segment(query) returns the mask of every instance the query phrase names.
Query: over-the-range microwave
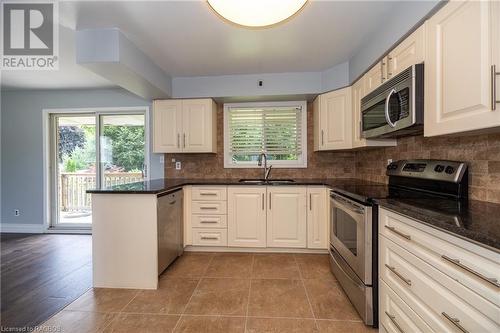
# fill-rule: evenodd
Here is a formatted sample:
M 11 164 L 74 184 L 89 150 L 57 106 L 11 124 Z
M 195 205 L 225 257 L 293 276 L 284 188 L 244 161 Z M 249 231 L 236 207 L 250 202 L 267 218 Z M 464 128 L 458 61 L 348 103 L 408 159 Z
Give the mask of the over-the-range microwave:
M 424 64 L 417 64 L 408 68 L 395 76 L 361 99 L 361 125 L 362 137 L 367 138 L 395 138 L 408 135 L 416 135 L 422 133 L 423 129 L 424 89 Z

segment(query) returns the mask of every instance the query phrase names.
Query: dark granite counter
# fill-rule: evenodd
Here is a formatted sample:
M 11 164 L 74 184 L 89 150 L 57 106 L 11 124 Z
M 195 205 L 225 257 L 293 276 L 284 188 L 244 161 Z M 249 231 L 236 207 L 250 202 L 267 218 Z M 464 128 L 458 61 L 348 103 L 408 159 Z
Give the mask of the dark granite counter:
M 356 193 L 361 192 L 368 194 L 370 188 L 385 189 L 387 185 L 349 178 L 333 178 L 331 179 L 293 179 L 295 182 L 285 183 L 248 183 L 240 182 L 239 179 L 155 179 L 142 182 L 138 182 L 90 190 L 86 192 L 91 193 L 132 194 L 159 194 L 173 190 L 186 185 L 231 185 L 254 186 L 270 185 L 273 186 L 286 186 L 321 185 L 337 189 Z
M 434 198 L 432 199 L 390 199 L 388 198 L 375 200 L 380 206 L 405 216 L 422 222 L 427 225 L 436 228 L 494 250 L 500 253 L 500 204 L 471 200 L 467 202 L 458 202 L 454 200 Z

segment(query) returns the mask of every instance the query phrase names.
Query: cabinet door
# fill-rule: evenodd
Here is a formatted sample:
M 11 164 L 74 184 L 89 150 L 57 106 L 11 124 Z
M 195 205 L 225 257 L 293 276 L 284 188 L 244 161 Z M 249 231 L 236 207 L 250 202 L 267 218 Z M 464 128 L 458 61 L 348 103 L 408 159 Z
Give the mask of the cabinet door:
M 425 23 L 421 26 L 392 50 L 387 58 L 387 77 L 390 78 L 411 66 L 415 64 L 424 62 L 425 56 L 425 31 L 426 25 Z
M 323 187 L 307 187 L 307 194 L 307 248 L 324 249 L 328 249 L 328 218 L 329 214 L 328 203 L 328 191 Z
M 307 221 L 306 223 L 306 187 L 285 186 L 277 187 L 273 186 L 268 188 L 267 232 L 267 247 L 274 247 L 301 248 L 306 248 Z
M 346 88 L 334 91 L 319 96 L 320 101 L 319 120 L 321 132 L 320 133 L 320 150 L 325 150 L 348 149 L 352 148 L 352 122 L 351 99 L 351 87 Z
M 381 85 L 386 79 L 385 71 L 386 73 L 385 57 L 384 59 L 371 68 L 363 77 L 364 85 L 364 93 L 363 97 L 371 92 Z
M 181 145 L 182 119 L 182 100 L 155 100 L 153 104 L 153 130 L 154 134 L 153 137 L 153 153 L 168 153 L 179 152 L 182 150 Z
M 427 21 L 425 80 L 425 120 L 424 132 L 425 136 L 432 136 L 470 131 L 500 126 L 500 109 L 497 107 L 495 112 L 492 101 L 492 80 L 491 65 L 499 66 L 498 61 L 498 35 L 500 15 L 498 2 L 492 1 L 451 1 Z
M 182 101 L 183 122 L 182 145 L 183 152 L 194 152 L 198 153 L 207 152 L 215 152 L 214 141 L 213 139 L 216 134 L 214 131 L 214 126 L 215 120 L 212 100 L 208 99 L 188 99 Z
M 228 187 L 228 246 L 239 247 L 266 247 L 266 187 L 262 186 L 250 187 L 252 186 L 235 186 L 233 187 Z

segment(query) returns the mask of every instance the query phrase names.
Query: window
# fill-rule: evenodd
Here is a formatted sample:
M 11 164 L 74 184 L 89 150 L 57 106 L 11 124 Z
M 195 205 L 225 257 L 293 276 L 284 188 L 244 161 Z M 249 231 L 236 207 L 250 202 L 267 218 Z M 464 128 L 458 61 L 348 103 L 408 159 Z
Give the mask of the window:
M 224 105 L 224 167 L 229 168 L 256 168 L 259 156 L 263 152 L 267 154 L 269 164 L 279 168 L 307 168 L 307 107 L 305 101 L 296 102 L 232 103 Z

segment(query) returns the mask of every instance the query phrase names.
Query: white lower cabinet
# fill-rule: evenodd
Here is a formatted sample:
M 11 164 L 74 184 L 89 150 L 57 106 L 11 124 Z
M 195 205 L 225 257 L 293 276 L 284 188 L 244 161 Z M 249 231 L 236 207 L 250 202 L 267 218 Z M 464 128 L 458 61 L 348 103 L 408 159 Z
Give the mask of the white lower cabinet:
M 193 228 L 192 234 L 193 240 L 193 245 L 208 246 L 227 246 L 227 229 L 221 228 L 212 228 L 214 229 L 206 228 Z
M 322 249 L 327 249 L 328 245 L 329 231 L 328 227 L 329 215 L 329 201 L 328 190 L 324 187 L 318 187 L 308 186 L 307 191 L 307 248 Z
M 284 186 L 270 186 L 267 191 L 268 195 L 267 234 L 267 247 L 274 247 L 306 248 L 307 243 L 307 227 L 306 204 L 306 187 Z
M 266 186 L 229 186 L 228 191 L 228 246 L 237 247 L 266 247 L 266 191 Z
M 420 318 L 433 332 L 498 332 L 500 325 L 500 308 L 497 304 L 499 296 L 499 288 L 460 266 L 447 264 L 446 256 L 440 254 L 449 250 L 450 245 L 455 247 L 454 255 L 463 258 L 476 257 L 475 266 L 468 267 L 473 271 L 480 272 L 485 276 L 496 278 L 499 270 L 492 269 L 499 258 L 495 252 L 483 248 L 459 238 L 423 225 L 419 222 L 381 208 L 379 212 L 379 254 L 380 294 L 380 321 L 387 331 L 398 331 L 389 327 L 397 327 L 394 321 L 403 327 L 408 319 L 418 315 L 413 324 L 420 323 Z M 390 301 L 394 299 L 396 294 L 402 302 L 396 309 L 388 310 Z M 418 330 L 413 330 L 408 326 L 402 331 L 425 331 L 426 326 L 421 325 Z M 487 296 L 483 287 L 491 288 Z M 471 279 L 477 280 L 476 284 L 472 283 Z M 493 302 L 487 299 L 491 297 Z

